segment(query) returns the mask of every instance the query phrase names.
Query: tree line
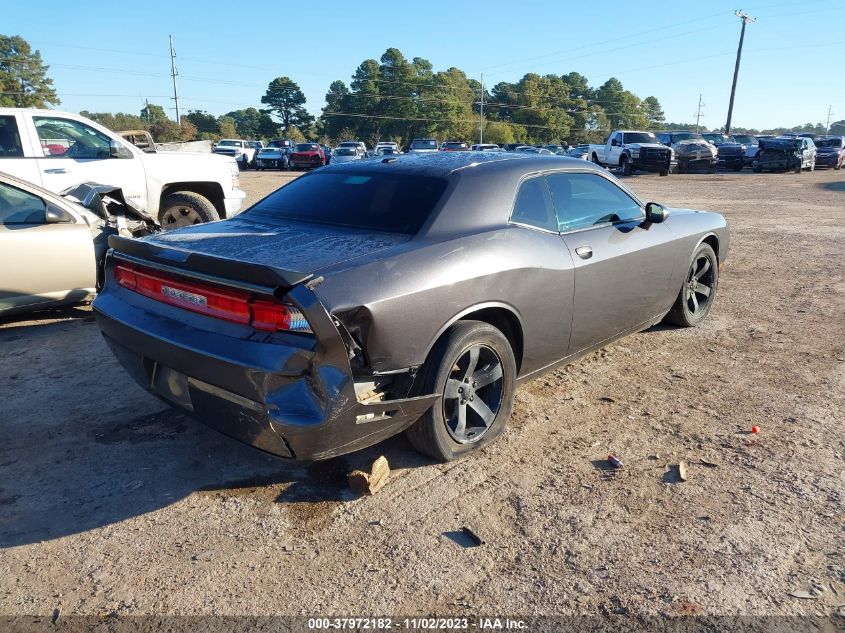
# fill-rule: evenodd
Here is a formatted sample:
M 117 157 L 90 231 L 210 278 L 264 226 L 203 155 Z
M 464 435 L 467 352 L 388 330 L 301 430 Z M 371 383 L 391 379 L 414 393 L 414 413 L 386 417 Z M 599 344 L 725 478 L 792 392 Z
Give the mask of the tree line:
M 405 146 L 414 137 L 476 141 L 483 132 L 484 142 L 503 143 L 601 142 L 610 130 L 623 128 L 640 129 L 696 129 L 694 124 L 668 122 L 656 96 L 638 97 L 613 76 L 598 87 L 590 86 L 586 77 L 574 71 L 561 75 L 528 73 L 517 81 L 486 85 L 456 67 L 435 71 L 430 61 L 416 56 L 409 60 L 398 48 L 388 48 L 380 58 L 361 61 L 347 83 L 339 79 L 330 83 L 320 115 L 314 118 L 306 109 L 306 99 L 297 83 L 285 75 L 272 79 L 260 100 L 262 106 L 235 110 L 218 117 L 203 110 L 190 110 L 177 125 L 160 105 L 147 103 L 138 114 L 81 111 L 84 115 L 115 131 L 145 129 L 159 142 L 226 138 L 267 139 L 282 136 L 298 141 L 313 139 L 328 143 L 357 138 L 373 144 L 378 140 L 393 140 Z M 0 106 L 41 107 L 61 104 L 40 53 L 21 37 L 0 35 Z M 825 132 L 825 125 L 808 123 L 802 126 L 758 130 L 735 127 L 732 132 L 779 134 L 790 132 Z M 833 122 L 828 133 L 845 135 L 845 120 Z

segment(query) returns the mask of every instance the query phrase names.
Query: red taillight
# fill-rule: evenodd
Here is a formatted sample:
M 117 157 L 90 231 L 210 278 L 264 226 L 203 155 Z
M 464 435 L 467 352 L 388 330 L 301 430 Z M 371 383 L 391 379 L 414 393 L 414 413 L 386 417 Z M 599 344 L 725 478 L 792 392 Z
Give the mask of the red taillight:
M 299 310 L 285 304 L 255 299 L 246 292 L 233 289 L 224 289 L 208 284 L 183 281 L 169 275 L 118 263 L 115 267 L 115 279 L 121 286 L 158 301 L 205 315 L 241 324 L 252 324 L 255 328 L 267 331 L 285 330 L 289 331 L 312 332 L 308 322 Z

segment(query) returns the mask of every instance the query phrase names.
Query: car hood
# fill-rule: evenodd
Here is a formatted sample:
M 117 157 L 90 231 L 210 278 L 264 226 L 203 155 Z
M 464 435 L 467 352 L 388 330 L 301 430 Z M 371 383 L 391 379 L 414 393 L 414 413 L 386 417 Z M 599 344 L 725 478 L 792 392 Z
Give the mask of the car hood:
M 353 259 L 368 256 L 405 243 L 412 239 L 410 235 L 334 227 L 303 223 L 266 221 L 239 216 L 232 219 L 193 226 L 152 236 L 143 240 L 152 244 L 183 251 L 306 273 L 316 273 Z
M 624 147 L 627 148 L 637 148 L 644 149 L 651 148 L 662 149 L 666 149 L 666 146 L 660 143 L 626 143 Z

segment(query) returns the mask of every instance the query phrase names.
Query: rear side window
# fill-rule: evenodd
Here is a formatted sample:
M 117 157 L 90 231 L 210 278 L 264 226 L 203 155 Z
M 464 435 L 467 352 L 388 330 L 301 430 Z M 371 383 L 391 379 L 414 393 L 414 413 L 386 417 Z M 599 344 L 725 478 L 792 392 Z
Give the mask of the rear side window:
M 560 224 L 560 231 L 566 231 L 614 222 L 618 222 L 641 219 L 644 214 L 637 202 L 623 190 L 608 179 L 597 175 L 581 173 L 550 174 L 546 177 Z
M 23 157 L 23 149 L 16 122 L 14 116 L 0 116 L 0 157 Z
M 90 126 L 78 121 L 55 117 L 33 117 L 45 158 L 58 157 L 84 159 L 110 158 L 110 138 L 106 135 Z
M 558 224 L 555 214 L 555 210 L 547 187 L 544 178 L 538 177 L 524 181 L 520 186 L 511 217 L 513 222 L 557 232 Z
M 318 171 L 295 180 L 271 194 L 251 208 L 247 213 L 271 218 L 398 233 L 416 234 L 426 221 L 445 190 L 446 181 L 439 178 L 401 174 L 332 172 Z

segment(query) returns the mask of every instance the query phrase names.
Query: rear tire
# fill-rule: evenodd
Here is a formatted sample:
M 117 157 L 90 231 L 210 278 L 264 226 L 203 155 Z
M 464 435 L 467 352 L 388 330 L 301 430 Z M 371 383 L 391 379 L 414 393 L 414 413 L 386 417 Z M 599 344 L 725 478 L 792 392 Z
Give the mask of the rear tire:
M 159 221 L 163 230 L 170 230 L 207 222 L 218 221 L 220 217 L 215 207 L 208 199 L 201 195 L 193 192 L 177 192 L 167 196 L 163 202 L 159 214 Z
M 509 342 L 500 331 L 487 323 L 467 320 L 452 325 L 436 343 L 422 368 L 415 391 L 420 394 L 441 393 L 441 399 L 412 426 L 405 433 L 416 450 L 438 461 L 451 461 L 479 449 L 503 433 L 512 410 L 516 383 L 516 367 L 514 355 Z
M 719 274 L 718 259 L 712 247 L 708 243 L 703 243 L 698 246 L 693 254 L 684 282 L 673 306 L 664 318 L 667 322 L 682 327 L 694 327 L 700 324 L 708 315 L 715 299 L 718 284 Z

